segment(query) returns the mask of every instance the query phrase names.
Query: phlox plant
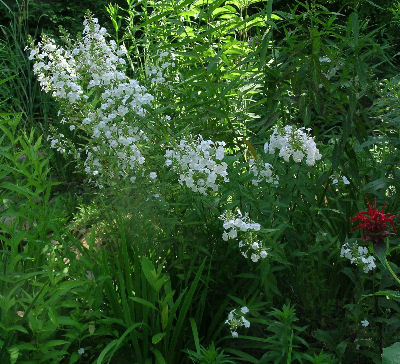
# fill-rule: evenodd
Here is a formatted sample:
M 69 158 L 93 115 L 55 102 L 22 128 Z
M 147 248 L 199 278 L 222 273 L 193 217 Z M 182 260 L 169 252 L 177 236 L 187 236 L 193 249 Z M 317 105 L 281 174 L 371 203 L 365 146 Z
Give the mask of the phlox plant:
M 136 80 L 128 78 L 125 72 L 127 51 L 124 46 L 117 46 L 114 40 L 108 41 L 106 29 L 99 26 L 96 19 L 89 14 L 84 21 L 84 29 L 81 37 L 73 41 L 68 35 L 64 36 L 65 47 L 58 46 L 52 38 L 44 35 L 36 47 L 32 42 L 29 58 L 35 61 L 33 67 L 43 90 L 50 93 L 59 102 L 61 123 L 66 125 L 65 132 L 55 131 L 49 138 L 51 147 L 62 153 L 72 154 L 80 167 L 86 173 L 89 182 L 93 182 L 99 187 L 116 183 L 120 178 L 133 183 L 137 177 L 139 167 L 145 163 L 142 145 L 148 138 L 138 122 L 146 116 L 146 107 L 150 107 L 153 97 Z M 77 134 L 79 142 L 75 142 L 71 135 Z

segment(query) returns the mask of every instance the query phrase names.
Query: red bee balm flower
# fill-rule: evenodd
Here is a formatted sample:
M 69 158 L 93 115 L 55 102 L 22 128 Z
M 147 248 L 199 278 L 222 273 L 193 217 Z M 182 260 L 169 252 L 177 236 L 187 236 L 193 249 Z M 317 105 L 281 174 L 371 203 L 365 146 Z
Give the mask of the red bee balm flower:
M 374 200 L 374 205 L 372 208 L 367 198 L 367 202 L 369 209 L 366 211 L 359 212 L 351 221 L 353 222 L 357 221 L 361 221 L 361 224 L 353 228 L 352 231 L 356 229 L 362 229 L 363 233 L 363 237 L 364 241 L 382 242 L 385 236 L 389 235 L 388 226 L 388 222 L 390 223 L 395 233 L 397 234 L 393 219 L 400 215 L 393 215 L 389 213 L 384 214 L 384 209 L 386 205 L 386 201 L 381 211 L 377 210 L 376 205 L 376 197 Z

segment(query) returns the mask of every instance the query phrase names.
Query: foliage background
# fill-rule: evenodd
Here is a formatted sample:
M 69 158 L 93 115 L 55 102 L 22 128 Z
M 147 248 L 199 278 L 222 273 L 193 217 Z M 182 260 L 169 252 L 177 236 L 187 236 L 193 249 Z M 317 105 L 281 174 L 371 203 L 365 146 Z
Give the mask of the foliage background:
M 1 236 L 1 325 L 0 330 L 1 362 L 131 362 L 133 357 L 139 363 L 213 362 L 286 363 L 292 362 L 343 363 L 381 362 L 382 352 L 395 357 L 400 325 L 398 288 L 385 266 L 367 275 L 339 257 L 341 244 L 352 235 L 350 219 L 365 206 L 365 197 L 378 199 L 378 207 L 388 201 L 387 211 L 399 212 L 399 106 L 399 47 L 400 3 L 391 1 L 253 1 L 138 1 L 92 1 L 84 4 L 74 0 L 67 3 L 58 1 L 1 2 L 0 66 L 1 84 Z M 163 123 L 153 141 L 155 150 L 163 148 L 165 135 L 171 138 L 190 133 L 227 142 L 231 171 L 244 169 L 249 156 L 262 156 L 263 143 L 275 122 L 310 127 L 324 156 L 324 164 L 305 170 L 293 163 L 280 168 L 281 182 L 277 188 L 250 188 L 249 176 L 233 173 L 231 184 L 209 199 L 179 187 L 170 172 L 164 172 L 161 152 L 152 159 L 161 181 L 157 185 L 127 186 L 102 192 L 85 183 L 85 174 L 74 171 L 73 161 L 51 150 L 46 140 L 50 126 L 59 127 L 58 105 L 39 89 L 25 50 L 28 33 L 36 39 L 41 32 L 57 35 L 60 24 L 73 35 L 79 32 L 88 7 L 118 42 L 124 42 L 130 51 L 131 65 L 130 74 L 146 84 L 145 64 L 156 63 L 160 51 L 176 52 L 176 66 L 168 72 L 172 87 L 147 86 L 157 97 L 152 116 L 171 115 L 171 122 Z M 269 261 L 256 265 L 242 259 L 236 248 L 221 240 L 222 228 L 218 218 L 226 209 L 237 207 L 247 212 L 266 229 L 264 235 L 273 249 Z M 233 341 L 224 323 L 230 309 L 246 305 L 251 309 L 251 329 Z M 391 236 L 388 256 L 395 274 L 399 272 L 398 236 Z M 349 186 L 333 186 L 330 175 L 349 177 Z M 17 216 L 13 224 L 3 223 L 8 216 Z M 242 164 L 233 164 L 237 155 L 243 156 Z M 368 316 L 370 327 L 359 325 Z M 330 57 L 331 63 L 319 62 L 322 57 Z M 23 227 L 26 220 L 33 228 L 27 231 Z

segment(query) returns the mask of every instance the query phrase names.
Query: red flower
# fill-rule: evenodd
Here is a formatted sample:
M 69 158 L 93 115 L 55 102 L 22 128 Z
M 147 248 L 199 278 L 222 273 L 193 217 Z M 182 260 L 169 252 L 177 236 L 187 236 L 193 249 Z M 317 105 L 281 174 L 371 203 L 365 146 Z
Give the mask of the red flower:
M 357 221 L 361 221 L 361 224 L 353 228 L 352 231 L 356 229 L 362 229 L 363 233 L 363 238 L 366 242 L 368 240 L 376 242 L 382 242 L 384 237 L 389 234 L 388 227 L 388 222 L 390 223 L 395 233 L 397 233 L 393 220 L 393 219 L 400 215 L 393 215 L 389 213 L 384 214 L 384 209 L 386 205 L 386 201 L 381 211 L 377 210 L 376 205 L 376 197 L 374 200 L 374 205 L 372 208 L 367 198 L 368 210 L 360 212 L 350 221 L 354 222 Z

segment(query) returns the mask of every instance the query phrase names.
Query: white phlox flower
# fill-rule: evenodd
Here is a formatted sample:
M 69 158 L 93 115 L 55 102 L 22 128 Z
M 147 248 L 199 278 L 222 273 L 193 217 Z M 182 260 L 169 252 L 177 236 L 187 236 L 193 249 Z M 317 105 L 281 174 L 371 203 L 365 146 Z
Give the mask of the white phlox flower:
M 29 58 L 34 61 L 33 69 L 43 90 L 51 94 L 60 104 L 59 115 L 63 117 L 63 123 L 70 123 L 69 131 L 80 130 L 91 139 L 83 145 L 74 145 L 74 151 L 70 148 L 60 148 L 60 139 L 51 135 L 51 146 L 62 152 L 72 153 L 77 159 L 79 165 L 97 185 L 110 182 L 116 179 L 127 178 L 133 181 L 138 168 L 146 161 L 141 151 L 141 144 L 149 140 L 143 131 L 133 125 L 136 118 L 140 118 L 146 115 L 146 107 L 150 106 L 154 98 L 137 80 L 131 79 L 125 74 L 127 50 L 124 45 L 118 47 L 115 41 L 108 39 L 107 29 L 100 27 L 96 18 L 87 15 L 83 23 L 84 27 L 81 37 L 74 40 L 66 36 L 66 47 L 58 46 L 52 38 L 44 35 L 37 45 L 31 44 Z M 110 164 L 117 165 L 121 173 L 113 173 Z
M 369 321 L 367 320 L 362 320 L 361 323 L 362 326 L 365 327 L 369 326 Z
M 267 163 L 260 162 L 253 159 L 249 159 L 249 173 L 253 175 L 252 184 L 257 187 L 259 184 L 264 182 L 273 184 L 277 185 L 279 182 L 279 177 L 274 174 L 273 169 L 271 164 Z
M 225 322 L 229 327 L 231 334 L 233 338 L 238 338 L 238 331 L 237 333 L 238 328 L 242 327 L 249 328 L 250 326 L 250 322 L 246 317 L 245 315 L 249 313 L 249 309 L 245 306 L 240 309 L 234 309 L 229 312 L 227 320 Z
M 194 191 L 204 195 L 217 192 L 219 188 L 219 184 L 223 182 L 229 182 L 227 167 L 227 163 L 223 161 L 224 157 L 224 152 L 225 142 L 220 141 L 214 142 L 210 140 L 204 140 L 200 134 L 198 136 L 180 140 L 180 144 L 171 149 L 166 150 L 165 157 L 165 166 L 172 166 L 173 170 L 179 173 L 179 183 L 186 186 Z
M 167 76 L 168 71 L 175 66 L 175 55 L 172 48 L 171 51 L 163 51 L 153 58 L 152 63 L 153 64 L 147 63 L 145 67 L 145 73 L 151 85 L 156 87 L 161 84 L 168 85 Z
M 242 255 L 246 258 L 250 258 L 251 261 L 255 263 L 261 259 L 265 259 L 268 255 L 267 249 L 264 245 L 264 243 L 258 240 L 257 233 L 261 228 L 260 224 L 253 221 L 249 218 L 248 214 L 242 215 L 241 211 L 238 209 L 234 212 L 227 210 L 218 218 L 223 221 L 223 227 L 224 231 L 221 238 L 225 241 L 241 238 L 238 245 Z
M 304 128 L 297 129 L 291 125 L 285 126 L 275 126 L 268 142 L 265 143 L 264 148 L 265 153 L 274 154 L 277 148 L 279 152 L 279 156 L 283 158 L 287 163 L 291 156 L 296 163 L 300 163 L 306 157 L 306 165 L 313 166 L 317 160 L 320 160 L 322 156 L 319 151 L 313 138 L 307 135 Z
M 350 183 L 350 182 L 346 176 L 335 175 L 331 175 L 329 178 L 331 179 L 331 184 L 335 185 L 339 185 L 339 180 L 341 184 L 342 183 L 345 185 L 349 185 Z
M 340 256 L 350 260 L 351 264 L 354 264 L 362 268 L 365 273 L 367 273 L 372 270 L 376 268 L 375 257 L 371 255 L 367 256 L 369 252 L 367 247 L 360 246 L 356 243 L 351 245 L 347 242 L 342 245 Z

